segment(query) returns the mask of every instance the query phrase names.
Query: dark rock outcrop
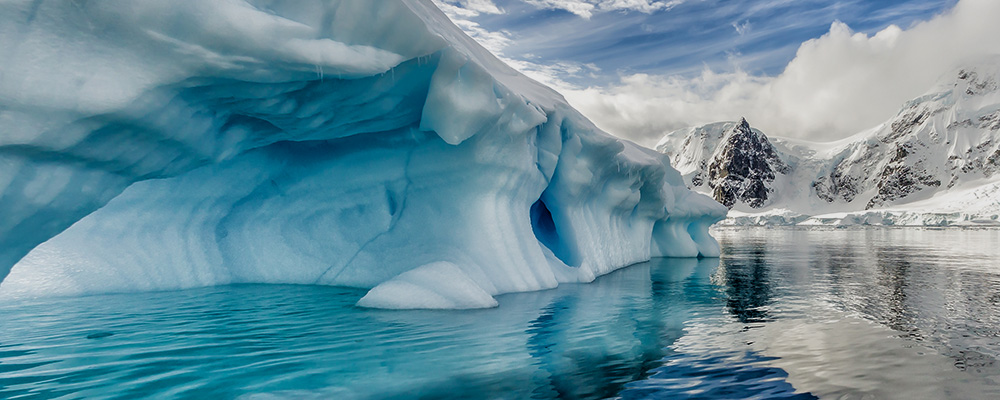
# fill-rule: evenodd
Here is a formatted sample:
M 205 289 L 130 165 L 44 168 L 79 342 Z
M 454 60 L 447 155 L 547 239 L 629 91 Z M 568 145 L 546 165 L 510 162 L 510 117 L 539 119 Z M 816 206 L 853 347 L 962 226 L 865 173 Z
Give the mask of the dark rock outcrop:
M 773 146 L 762 132 L 752 130 L 748 122 L 744 118 L 727 133 L 720 144 L 722 148 L 716 154 L 707 168 L 708 184 L 715 199 L 731 209 L 738 202 L 742 202 L 753 208 L 765 207 L 773 190 L 770 185 L 775 179 L 776 173 L 787 174 L 791 168 L 779 158 Z

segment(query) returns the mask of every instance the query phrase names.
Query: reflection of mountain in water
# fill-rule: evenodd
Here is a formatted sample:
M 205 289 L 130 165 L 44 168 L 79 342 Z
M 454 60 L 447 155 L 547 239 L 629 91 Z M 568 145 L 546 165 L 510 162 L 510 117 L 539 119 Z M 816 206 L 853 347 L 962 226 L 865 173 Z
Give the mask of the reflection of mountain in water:
M 878 295 L 869 297 L 866 306 L 868 313 L 887 326 L 895 330 L 903 332 L 910 332 L 919 339 L 919 330 L 914 325 L 913 316 L 908 309 L 907 303 L 908 295 L 908 276 L 913 268 L 911 260 L 915 258 L 905 247 L 887 246 L 878 246 L 874 251 L 877 271 L 875 278 L 875 285 L 870 289 Z
M 747 231 L 725 230 L 716 233 L 725 251 L 716 279 L 717 283 L 725 285 L 728 309 L 739 321 L 752 322 L 788 318 L 794 313 L 806 312 L 788 295 L 802 296 L 806 301 L 829 305 L 839 312 L 856 315 L 897 332 L 896 337 L 917 341 L 953 358 L 956 368 L 1000 377 L 1000 285 L 1000 271 L 996 267 L 1000 254 L 1000 231 L 887 229 L 855 230 L 760 230 Z M 776 294 L 774 288 L 791 288 L 789 294 Z
M 767 322 L 770 318 L 767 307 L 770 303 L 773 293 L 770 270 L 771 266 L 767 258 L 767 243 L 762 240 L 743 244 L 736 253 L 727 254 L 726 262 L 721 265 L 715 276 L 715 282 L 725 289 L 727 310 L 742 323 L 758 323 Z
M 650 273 L 653 308 L 662 310 L 662 318 L 647 321 L 656 328 L 636 331 L 660 336 L 661 343 L 666 345 L 655 353 L 660 356 L 648 364 L 653 369 L 647 370 L 645 379 L 627 383 L 617 399 L 706 398 L 817 399 L 814 395 L 795 388 L 784 379 L 790 375 L 783 369 L 767 365 L 772 359 L 745 348 L 732 349 L 729 345 L 699 340 L 704 335 L 723 337 L 740 331 L 741 326 L 734 324 L 718 311 L 721 304 L 742 323 L 761 322 L 770 318 L 766 309 L 772 298 L 768 266 L 764 259 L 765 251 L 762 243 L 752 252 L 757 256 L 749 262 L 719 265 L 719 259 L 684 260 L 680 259 L 654 260 Z M 677 268 L 686 265 L 697 266 L 692 273 L 688 272 L 691 267 Z M 677 278 L 688 275 L 692 277 L 682 280 Z M 562 393 L 564 398 L 576 398 Z M 726 294 L 720 299 L 720 291 Z

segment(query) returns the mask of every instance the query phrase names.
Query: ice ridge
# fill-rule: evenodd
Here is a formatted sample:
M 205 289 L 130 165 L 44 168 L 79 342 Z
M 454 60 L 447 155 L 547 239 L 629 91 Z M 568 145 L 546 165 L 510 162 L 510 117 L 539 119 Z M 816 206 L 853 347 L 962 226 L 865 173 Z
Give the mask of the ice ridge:
M 719 248 L 706 229 L 725 216 L 726 209 L 708 197 L 689 191 L 664 155 L 604 134 L 554 92 L 507 67 L 456 28 L 429 0 L 376 1 L 192 1 L 10 2 L 0 4 L 0 205 L 0 271 L 2 295 L 40 295 L 172 289 L 249 282 L 340 285 L 373 289 L 359 305 L 393 308 L 466 308 L 494 306 L 496 294 L 552 288 L 563 282 L 586 282 L 616 269 L 657 256 L 718 257 Z

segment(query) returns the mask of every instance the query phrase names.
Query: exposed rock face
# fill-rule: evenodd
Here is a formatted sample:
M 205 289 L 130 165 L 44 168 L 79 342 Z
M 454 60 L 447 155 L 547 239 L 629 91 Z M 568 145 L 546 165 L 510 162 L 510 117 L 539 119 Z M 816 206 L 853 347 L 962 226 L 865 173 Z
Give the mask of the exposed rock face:
M 739 205 L 744 205 L 750 208 L 759 208 L 769 205 L 775 191 L 773 187 L 778 176 L 787 174 L 792 170 L 782 155 L 762 132 L 751 127 L 746 119 L 736 122 L 722 122 L 688 129 L 670 134 L 657 146 L 658 150 L 669 155 L 674 166 L 681 171 L 690 187 L 712 195 L 716 200 L 730 208 Z
M 845 173 L 842 169 L 842 164 L 838 164 L 829 175 L 822 176 L 812 183 L 815 192 L 817 197 L 829 203 L 841 200 L 844 202 L 852 202 L 858 193 L 859 183 L 857 178 Z
M 908 102 L 899 113 L 863 144 L 859 142 L 848 147 L 846 157 L 832 169 L 829 190 L 819 181 L 816 185 L 818 196 L 829 202 L 841 200 L 851 203 L 859 192 L 866 191 L 872 193 L 865 203 L 865 209 L 874 209 L 910 201 L 917 193 L 953 188 L 958 182 L 992 177 L 998 170 L 992 152 L 998 151 L 997 132 L 1000 128 L 1000 112 L 997 108 L 997 79 L 991 67 L 982 70 L 960 69 L 951 83 L 943 85 L 943 89 Z M 830 193 L 840 194 L 839 199 Z
M 937 187 L 941 185 L 941 181 L 928 174 L 923 165 L 923 160 L 906 160 L 911 153 L 909 145 L 902 145 L 897 147 L 895 154 L 884 167 L 876 180 L 877 193 L 867 204 L 865 209 L 871 209 L 891 201 L 902 199 L 914 193 L 929 187 Z
M 728 132 L 720 144 L 720 148 L 707 167 L 708 184 L 712 191 L 712 195 L 716 200 L 730 208 L 738 201 L 742 202 L 754 208 L 759 208 L 767 204 L 770 193 L 774 191 L 770 186 L 775 179 L 775 173 L 788 173 L 789 167 L 780 160 L 773 146 L 762 132 L 751 130 L 749 123 L 744 118 Z

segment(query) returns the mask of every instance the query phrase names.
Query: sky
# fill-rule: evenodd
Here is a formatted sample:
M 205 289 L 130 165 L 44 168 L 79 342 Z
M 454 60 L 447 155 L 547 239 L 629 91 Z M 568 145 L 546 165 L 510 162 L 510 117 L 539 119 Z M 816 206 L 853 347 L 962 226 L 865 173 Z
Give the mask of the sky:
M 434 0 L 458 26 L 517 70 L 561 92 L 571 104 L 608 132 L 650 146 L 665 133 L 693 125 L 744 118 L 769 135 L 818 141 L 834 141 L 872 127 L 893 117 L 904 102 L 927 92 L 955 69 L 1000 52 L 1000 0 L 491 0 Z

